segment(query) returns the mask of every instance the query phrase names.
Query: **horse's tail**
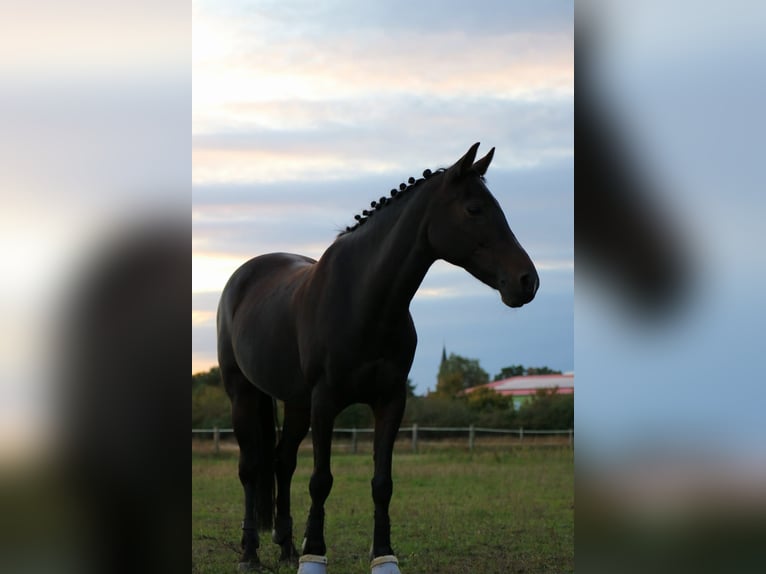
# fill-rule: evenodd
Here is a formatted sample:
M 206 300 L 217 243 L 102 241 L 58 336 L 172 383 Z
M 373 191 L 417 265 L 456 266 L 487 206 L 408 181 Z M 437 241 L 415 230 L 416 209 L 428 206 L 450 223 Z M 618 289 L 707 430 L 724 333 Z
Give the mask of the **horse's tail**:
M 234 304 L 232 299 L 237 293 L 236 272 L 225 286 L 219 305 L 217 316 L 218 346 L 218 360 L 223 384 L 232 406 L 232 423 L 240 450 L 239 475 L 245 490 L 245 503 L 253 506 L 246 510 L 246 518 L 251 515 L 250 510 L 254 507 L 256 515 L 254 524 L 246 527 L 269 531 L 273 528 L 275 515 L 276 465 L 276 401 L 249 381 L 240 368 L 233 350 L 230 325 Z
M 240 449 L 239 466 L 240 480 L 245 488 L 245 504 L 252 504 L 256 514 L 256 523 L 249 527 L 264 531 L 271 531 L 274 522 L 275 508 L 276 430 L 275 425 L 276 404 L 272 398 L 249 383 L 237 369 L 231 369 L 229 377 L 224 376 L 224 382 L 232 404 L 232 422 Z

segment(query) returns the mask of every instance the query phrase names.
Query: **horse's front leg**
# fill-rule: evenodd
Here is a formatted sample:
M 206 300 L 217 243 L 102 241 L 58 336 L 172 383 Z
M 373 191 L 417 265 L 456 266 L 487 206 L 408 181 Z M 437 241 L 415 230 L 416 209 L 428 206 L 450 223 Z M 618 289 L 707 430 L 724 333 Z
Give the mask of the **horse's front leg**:
M 333 400 L 325 393 L 321 384 L 316 386 L 312 397 L 311 418 L 311 427 L 314 458 L 314 466 L 309 485 L 311 504 L 302 547 L 302 554 L 300 559 L 299 574 L 325 573 L 326 547 L 324 536 L 324 505 L 332 488 L 333 480 L 330 465 L 333 424 L 338 410 Z
M 375 508 L 373 542 L 371 552 L 373 574 L 399 574 L 398 564 L 391 545 L 389 507 L 393 492 L 392 467 L 392 458 L 394 445 L 404 412 L 406 396 L 403 390 L 387 402 L 374 406 L 375 422 L 374 457 L 374 476 L 371 483 L 373 500 Z

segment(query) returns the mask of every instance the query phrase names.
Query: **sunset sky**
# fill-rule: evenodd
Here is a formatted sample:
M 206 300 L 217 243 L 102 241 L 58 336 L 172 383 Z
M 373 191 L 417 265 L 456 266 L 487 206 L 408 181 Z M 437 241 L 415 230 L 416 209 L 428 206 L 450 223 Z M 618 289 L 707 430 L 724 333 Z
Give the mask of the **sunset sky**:
M 487 183 L 505 211 L 511 227 L 538 267 L 542 285 L 534 303 L 515 311 L 503 306 L 498 295 L 459 268 L 437 261 L 411 306 L 420 338 L 411 376 L 421 393 L 433 387 L 443 344 L 448 351 L 478 359 L 491 376 L 507 364 L 545 365 L 566 371 L 573 369 L 573 9 L 571 3 L 553 2 L 456 2 L 235 2 L 221 3 L 193 2 L 193 248 L 192 372 L 215 365 L 215 310 L 222 287 L 236 267 L 251 257 L 273 251 L 295 252 L 317 258 L 364 206 L 412 175 L 454 163 L 476 140 L 482 142 L 480 154 L 497 147 Z

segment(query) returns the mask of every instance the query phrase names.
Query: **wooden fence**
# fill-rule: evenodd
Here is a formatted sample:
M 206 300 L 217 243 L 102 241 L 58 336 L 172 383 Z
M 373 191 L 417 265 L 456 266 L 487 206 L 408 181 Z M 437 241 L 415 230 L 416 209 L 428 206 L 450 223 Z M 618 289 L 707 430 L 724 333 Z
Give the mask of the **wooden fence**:
M 421 427 L 414 423 L 411 427 L 400 427 L 396 446 L 397 450 L 410 450 L 414 453 L 419 453 L 424 448 L 465 447 L 471 452 L 477 447 L 530 446 L 559 446 L 574 447 L 574 429 L 557 430 L 499 429 L 470 426 L 466 427 Z M 333 444 L 334 448 L 355 454 L 362 452 L 372 452 L 372 441 L 374 429 L 370 428 L 334 428 Z M 212 439 L 213 452 L 219 453 L 223 444 L 236 448 L 236 444 L 233 440 L 233 429 L 228 428 L 192 429 L 192 437 L 199 439 Z M 310 431 L 300 447 L 303 449 L 311 449 Z

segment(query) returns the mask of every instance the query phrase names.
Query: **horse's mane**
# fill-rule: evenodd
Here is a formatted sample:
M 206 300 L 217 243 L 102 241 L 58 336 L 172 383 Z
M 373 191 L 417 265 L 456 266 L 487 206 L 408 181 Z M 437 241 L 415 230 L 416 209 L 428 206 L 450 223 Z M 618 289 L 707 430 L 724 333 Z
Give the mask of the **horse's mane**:
M 393 202 L 402 198 L 406 194 L 410 192 L 424 182 L 434 176 L 445 172 L 447 168 L 440 168 L 434 171 L 428 169 L 424 170 L 421 178 L 410 177 L 406 183 L 400 183 L 398 189 L 394 188 L 390 189 L 390 197 L 382 196 L 377 201 L 373 200 L 370 204 L 370 209 L 364 209 L 361 213 L 354 216 L 356 222 L 353 226 L 348 226 L 338 234 L 338 238 L 354 231 L 360 227 L 378 212 Z

